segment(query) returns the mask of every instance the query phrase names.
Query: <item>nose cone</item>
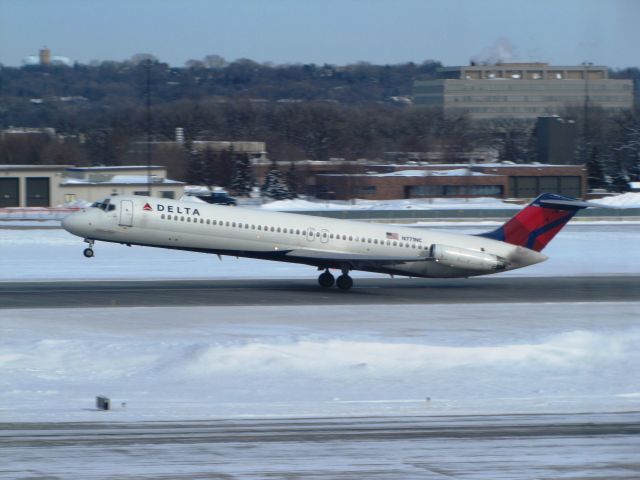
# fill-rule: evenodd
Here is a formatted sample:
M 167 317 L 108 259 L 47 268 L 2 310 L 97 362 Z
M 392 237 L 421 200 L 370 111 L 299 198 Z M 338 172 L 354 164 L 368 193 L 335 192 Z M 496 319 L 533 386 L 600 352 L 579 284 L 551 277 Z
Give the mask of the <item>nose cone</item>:
M 61 224 L 64 229 L 70 233 L 75 235 L 82 236 L 81 229 L 83 222 L 81 222 L 81 218 L 82 212 L 77 212 L 66 216 L 62 219 Z

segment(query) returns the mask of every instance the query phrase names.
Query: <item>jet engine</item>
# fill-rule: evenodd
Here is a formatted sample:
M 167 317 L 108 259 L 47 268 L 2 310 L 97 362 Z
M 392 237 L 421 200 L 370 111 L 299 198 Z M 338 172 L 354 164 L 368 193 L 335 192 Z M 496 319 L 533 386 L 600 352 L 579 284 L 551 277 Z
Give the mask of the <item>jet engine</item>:
M 508 262 L 504 259 L 495 255 L 463 248 L 443 245 L 433 244 L 430 249 L 430 256 L 436 261 L 450 267 L 476 271 L 490 272 L 505 269 Z

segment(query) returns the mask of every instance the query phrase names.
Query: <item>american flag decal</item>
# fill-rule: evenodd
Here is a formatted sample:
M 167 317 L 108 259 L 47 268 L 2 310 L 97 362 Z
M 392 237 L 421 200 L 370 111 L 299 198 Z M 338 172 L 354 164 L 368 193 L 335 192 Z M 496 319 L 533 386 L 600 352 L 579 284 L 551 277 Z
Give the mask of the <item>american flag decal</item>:
M 387 232 L 386 235 L 386 239 L 394 240 L 398 240 L 399 238 L 398 234 L 397 233 L 393 233 Z

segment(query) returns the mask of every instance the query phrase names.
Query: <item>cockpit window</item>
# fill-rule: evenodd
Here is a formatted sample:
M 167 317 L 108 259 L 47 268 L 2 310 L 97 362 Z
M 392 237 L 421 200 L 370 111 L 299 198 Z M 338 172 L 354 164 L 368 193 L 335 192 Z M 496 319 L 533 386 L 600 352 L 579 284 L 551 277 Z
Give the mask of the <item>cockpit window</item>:
M 93 208 L 98 208 L 104 211 L 111 211 L 115 210 L 115 205 L 110 204 L 110 199 L 108 198 L 101 202 L 95 202 L 90 206 Z

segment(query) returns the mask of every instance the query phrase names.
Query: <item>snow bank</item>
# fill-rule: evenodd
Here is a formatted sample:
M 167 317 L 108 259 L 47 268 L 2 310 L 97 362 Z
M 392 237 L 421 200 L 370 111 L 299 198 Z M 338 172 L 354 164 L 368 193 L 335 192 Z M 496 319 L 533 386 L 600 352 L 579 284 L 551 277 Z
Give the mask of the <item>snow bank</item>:
M 628 208 L 640 208 L 640 192 L 628 192 L 623 194 L 609 197 L 607 197 L 592 201 L 594 203 L 609 207 Z
M 368 306 L 220 307 L 3 310 L 0 319 L 0 417 L 5 421 L 65 421 L 106 420 L 104 414 L 92 410 L 96 394 L 110 396 L 116 409 L 108 413 L 108 420 L 171 420 L 237 416 L 410 415 L 477 413 L 623 411 L 636 408 L 640 382 L 640 327 L 636 318 L 640 303 L 535 304 L 428 305 L 378 306 L 373 310 Z
M 287 211 L 314 210 L 394 210 L 413 209 L 417 210 L 472 209 L 519 209 L 523 206 L 504 202 L 496 198 L 480 197 L 481 198 L 458 199 L 439 198 L 427 199 L 406 199 L 381 201 L 373 200 L 335 201 L 311 201 L 299 199 L 276 201 L 262 205 L 261 208 L 270 210 Z

